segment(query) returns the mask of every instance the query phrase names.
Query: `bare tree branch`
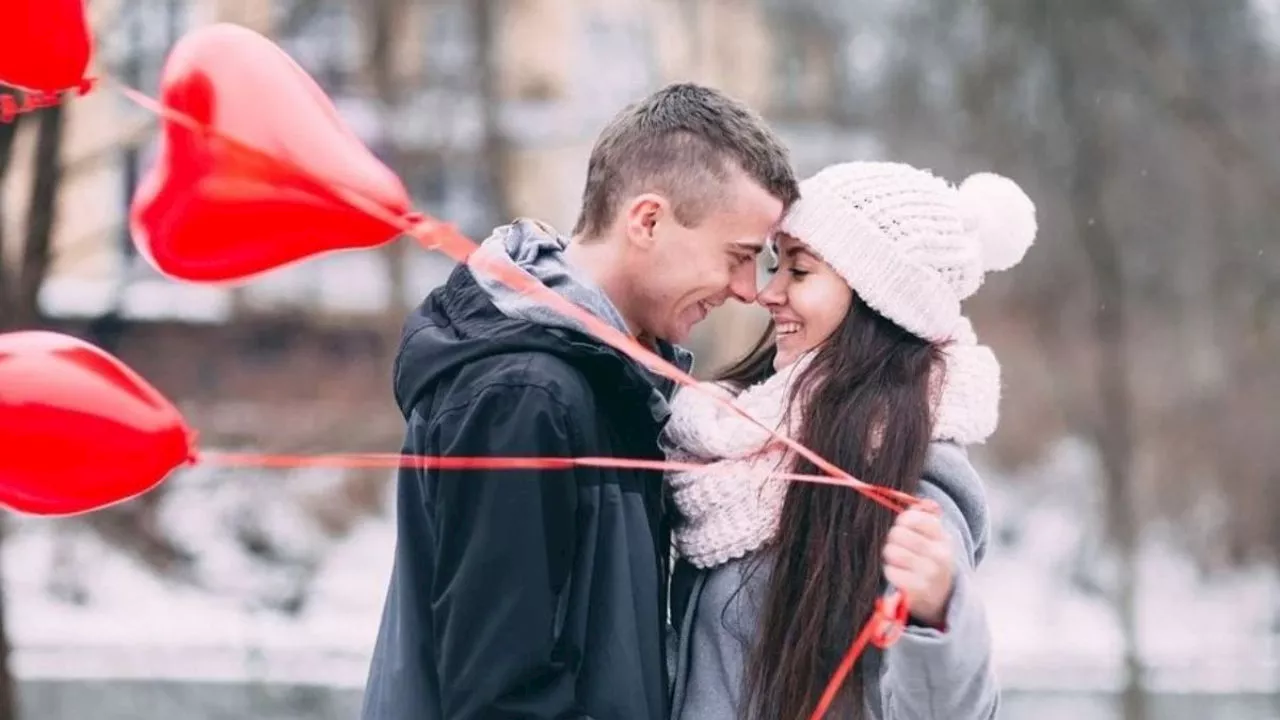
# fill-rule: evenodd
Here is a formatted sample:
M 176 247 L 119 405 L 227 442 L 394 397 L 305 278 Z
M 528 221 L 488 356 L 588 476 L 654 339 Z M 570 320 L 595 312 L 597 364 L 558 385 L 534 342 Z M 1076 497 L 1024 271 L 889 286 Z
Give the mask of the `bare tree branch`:
M 498 83 L 498 64 L 496 38 L 498 17 L 488 0 L 471 0 L 478 78 L 483 117 L 482 162 L 484 167 L 486 188 L 493 203 L 492 210 L 502 222 L 509 217 L 511 211 L 509 194 L 504 181 L 504 171 L 510 148 L 501 126 L 501 114 L 502 100 Z
M 18 703 L 16 691 L 16 683 L 12 673 L 11 664 L 11 647 L 6 624 L 5 593 L 0 591 L 0 720 L 18 720 Z M 7 518 L 0 515 L 0 543 L 6 534 L 5 526 Z
M 1097 39 L 1096 19 L 1104 4 L 1081 1 L 1070 6 L 1038 7 L 1028 30 L 1038 38 L 1048 58 L 1057 99 L 1070 140 L 1071 159 L 1067 164 L 1068 199 L 1077 235 L 1086 254 L 1097 297 L 1092 321 L 1097 353 L 1095 373 L 1100 410 L 1089 430 L 1103 459 L 1107 530 L 1121 562 L 1113 599 L 1124 639 L 1124 659 L 1127 676 L 1123 695 L 1124 717 L 1128 720 L 1144 720 L 1147 716 L 1142 664 L 1137 639 L 1137 602 L 1135 581 L 1140 519 L 1135 488 L 1133 386 L 1131 375 L 1131 336 L 1127 322 L 1128 298 L 1125 268 L 1116 237 L 1111 231 L 1104 200 L 1105 180 L 1112 175 L 1111 158 L 1115 156 L 1105 145 L 1109 129 L 1100 117 L 1097 98 L 1087 93 L 1079 75 L 1097 51 L 1088 42 Z M 1122 3 L 1115 0 L 1104 5 L 1110 8 Z
M 9 297 L 12 273 L 8 267 L 4 233 L 3 202 L 0 202 L 0 331 L 8 328 L 11 302 Z M 9 123 L 0 123 L 0 188 L 7 176 L 13 149 L 13 144 L 22 115 L 17 115 Z M 11 95 L 12 91 L 0 87 L 0 95 Z
M 1113 7 L 1117 21 L 1146 59 L 1154 87 L 1160 91 L 1156 96 L 1168 112 L 1209 145 L 1223 166 L 1244 169 L 1266 188 L 1266 194 L 1280 200 L 1280 172 L 1265 165 L 1262 154 L 1255 151 L 1251 144 L 1237 134 L 1223 113 L 1201 92 L 1196 92 L 1186 63 L 1179 61 L 1166 36 L 1153 20 L 1130 2 L 1118 2 Z
M 57 197 L 62 175 L 60 152 L 62 143 L 64 110 L 59 104 L 40 111 L 39 116 L 34 178 L 22 259 L 18 277 L 13 322 L 23 326 L 35 323 L 39 318 L 38 295 L 50 265 L 51 253 L 51 240 L 56 219 Z
M 303 28 L 307 26 L 316 15 L 322 4 L 323 0 L 294 0 L 282 19 L 273 29 L 273 34 L 278 37 L 292 37 L 298 34 Z
M 18 711 L 15 682 L 10 667 L 11 650 L 6 626 L 5 593 L 0 586 L 0 720 L 17 720 Z M 9 296 L 12 273 L 8 266 L 8 254 L 5 249 L 3 203 L 0 198 L 0 333 L 11 328 L 11 302 Z M 0 189 L 8 174 L 15 136 L 22 116 L 18 115 L 7 123 L 0 123 Z M 6 529 L 6 517 L 0 514 L 0 547 L 2 547 Z M 13 94 L 8 88 L 0 88 L 0 94 Z M 0 583 L 4 574 L 0 570 Z

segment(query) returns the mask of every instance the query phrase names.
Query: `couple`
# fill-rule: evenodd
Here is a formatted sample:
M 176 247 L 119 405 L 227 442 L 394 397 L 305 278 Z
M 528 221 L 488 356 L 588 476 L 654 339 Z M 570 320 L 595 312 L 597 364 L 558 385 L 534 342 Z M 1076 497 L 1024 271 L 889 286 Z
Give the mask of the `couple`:
M 554 718 L 641 720 L 795 719 L 807 717 L 887 582 L 906 593 L 913 611 L 906 632 L 891 649 L 866 651 L 843 688 L 832 718 L 994 718 L 999 702 L 984 614 L 971 577 L 988 541 L 984 491 L 962 448 L 989 436 L 998 418 L 999 366 L 960 312 L 960 302 L 979 288 L 984 272 L 1016 265 L 1035 235 L 1034 207 L 1011 181 L 983 173 L 955 188 L 923 171 L 888 163 L 844 163 L 797 184 L 782 144 L 753 112 L 714 90 L 682 83 L 668 87 L 620 113 L 603 132 L 591 154 L 581 214 L 569 240 L 535 220 L 500 227 L 477 251 L 520 266 L 557 292 L 687 370 L 692 357 L 676 346 L 711 309 L 731 298 L 767 307 L 774 321 L 757 349 L 713 386 L 749 412 L 861 479 L 933 500 L 937 507 L 895 515 L 846 488 L 779 481 L 778 472 L 816 473 L 760 430 L 698 393 L 677 390 L 559 314 L 462 265 L 410 316 L 395 367 L 395 396 L 407 420 L 406 454 L 455 456 L 605 456 L 696 461 L 699 470 L 669 475 L 631 468 L 518 471 L 401 471 L 397 494 L 398 548 L 364 700 L 364 720 Z M 757 255 L 776 257 L 772 280 L 757 289 Z

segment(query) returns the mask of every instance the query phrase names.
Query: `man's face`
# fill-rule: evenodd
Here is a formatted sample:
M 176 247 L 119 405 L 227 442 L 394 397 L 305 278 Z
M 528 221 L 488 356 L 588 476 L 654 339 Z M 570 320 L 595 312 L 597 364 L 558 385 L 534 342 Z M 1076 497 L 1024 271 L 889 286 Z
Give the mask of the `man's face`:
M 740 172 L 734 172 L 725 184 L 723 200 L 708 211 L 694 227 L 684 227 L 668 211 L 653 224 L 651 243 L 640 256 L 634 267 L 640 273 L 635 282 L 636 294 L 641 301 L 637 313 L 645 332 L 673 343 L 686 342 L 696 324 L 705 318 L 709 311 L 733 296 L 744 303 L 753 301 L 757 291 L 757 259 L 778 224 L 783 211 L 783 203 Z

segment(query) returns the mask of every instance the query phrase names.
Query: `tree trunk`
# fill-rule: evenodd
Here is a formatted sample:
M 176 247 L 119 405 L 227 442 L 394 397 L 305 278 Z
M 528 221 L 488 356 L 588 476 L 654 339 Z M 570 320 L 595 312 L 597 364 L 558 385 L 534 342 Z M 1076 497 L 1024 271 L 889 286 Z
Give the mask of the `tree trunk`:
M 62 177 L 61 150 L 64 112 L 62 106 L 55 105 L 38 112 L 38 130 L 33 187 L 28 213 L 24 247 L 17 277 L 11 322 L 14 326 L 23 328 L 35 326 L 40 320 L 38 301 L 40 289 L 48 272 L 51 260 L 51 238 L 56 219 L 58 192 Z
M 9 262 L 14 256 L 4 252 L 3 223 L 0 217 L 0 332 L 33 327 L 40 322 L 38 300 L 40 287 L 50 266 L 52 231 L 55 223 L 58 189 L 62 175 L 61 152 L 63 109 L 56 105 L 33 113 L 38 131 L 35 164 L 35 174 L 21 253 L 16 256 L 16 269 Z M 11 652 L 7 631 L 2 572 L 0 572 L 0 720 L 18 720 L 16 684 L 9 663 Z M 13 141 L 19 121 L 16 117 L 12 123 L 0 124 L 0 182 L 6 177 L 10 162 Z M 0 515 L 0 552 L 3 548 L 5 518 Z
M 3 581 L 3 566 L 0 562 L 0 720 L 18 720 L 19 713 L 15 679 L 12 674 L 10 662 L 11 650 L 7 632 L 6 603 L 6 594 Z M 7 525 L 5 516 L 0 516 L 0 551 L 3 551 L 3 541 Z
M 1047 32 L 1064 119 L 1073 136 L 1074 160 L 1068 167 L 1070 205 L 1095 284 L 1098 302 L 1093 321 L 1097 355 L 1096 377 L 1100 403 L 1093 434 L 1103 462 L 1107 530 L 1119 560 L 1119 570 L 1113 599 L 1123 637 L 1126 678 L 1122 706 L 1126 720 L 1145 720 L 1147 713 L 1142 664 L 1138 644 L 1136 579 L 1139 523 L 1133 476 L 1133 447 L 1134 439 L 1129 339 L 1127 323 L 1125 278 L 1117 242 L 1107 226 L 1102 191 L 1109 170 L 1106 150 L 1103 146 L 1103 124 L 1096 115 L 1096 100 L 1082 97 L 1076 73 L 1078 57 L 1067 48 L 1070 39 L 1057 36 L 1068 29 L 1060 24 Z
M 472 0 L 472 16 L 480 98 L 483 116 L 482 162 L 487 193 L 491 203 L 490 208 L 494 215 L 494 224 L 505 222 L 510 219 L 511 209 L 510 197 L 504 175 L 510 150 L 509 144 L 501 126 L 501 113 L 502 99 L 499 84 L 499 60 L 496 56 L 497 47 L 496 38 L 498 18 L 489 0 Z
M 0 720 L 17 720 L 18 715 L 16 687 L 10 666 L 10 647 L 8 639 L 3 566 L 0 562 Z M 12 304 L 9 298 L 11 282 L 4 236 L 3 202 L 0 197 L 0 333 L 11 329 L 10 310 Z M 16 116 L 10 123 L 0 123 L 0 187 L 7 174 L 15 135 L 22 116 Z M 7 517 L 0 514 L 0 561 L 2 557 Z M 6 89 L 0 89 L 0 93 L 11 94 Z
M 3 197 L 0 195 L 0 332 L 7 331 L 11 306 L 10 302 L 11 270 L 8 265 L 9 256 L 4 235 L 5 229 L 3 212 L 4 208 Z M 17 115 L 8 123 L 0 122 L 0 188 L 3 188 L 3 181 L 7 176 L 16 132 L 23 119 L 23 115 Z M 0 86 L 0 96 L 11 96 L 12 92 Z

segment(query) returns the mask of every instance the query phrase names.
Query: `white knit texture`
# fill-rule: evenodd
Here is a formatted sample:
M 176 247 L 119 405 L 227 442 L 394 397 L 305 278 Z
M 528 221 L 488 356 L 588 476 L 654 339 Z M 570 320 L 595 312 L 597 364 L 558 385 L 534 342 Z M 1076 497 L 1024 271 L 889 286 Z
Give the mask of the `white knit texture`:
M 671 403 L 672 413 L 663 435 L 671 460 L 708 463 L 698 470 L 668 474 L 668 491 L 679 512 L 672 533 L 676 550 L 695 567 L 710 568 L 744 557 L 769 544 L 776 537 L 789 483 L 777 476 L 790 470 L 793 454 L 761 429 L 703 394 L 685 389 L 678 392 Z M 987 392 L 985 380 L 993 370 L 995 359 L 988 349 L 970 343 L 959 347 L 958 362 L 949 362 L 935 401 L 934 440 L 949 440 L 964 444 L 983 439 L 994 429 L 998 397 Z M 812 359 L 810 354 L 763 382 L 738 394 L 735 404 L 767 426 L 792 436 L 804 413 L 803 399 L 787 413 L 795 380 Z M 789 416 L 791 427 L 783 427 Z
M 962 320 L 962 324 L 956 332 L 956 339 L 942 349 L 945 359 L 933 409 L 934 439 L 953 441 L 962 445 L 983 443 L 995 430 L 998 423 L 1000 392 L 1000 367 L 994 354 L 987 346 L 979 345 L 967 320 Z
M 957 190 L 970 214 L 972 228 L 980 240 L 985 271 L 1002 271 L 1008 269 L 1019 263 L 1034 240 L 1037 230 L 1034 204 L 1018 186 L 1009 179 L 990 173 L 979 173 L 967 178 Z
M 679 554 L 698 567 L 712 567 L 747 555 L 765 544 L 776 535 L 788 484 L 775 478 L 777 473 L 787 471 L 788 454 L 784 446 L 757 426 L 700 393 L 682 389 L 673 399 L 671 416 L 663 433 L 670 459 L 689 462 L 706 461 L 710 464 L 697 471 L 668 474 L 667 483 L 672 500 L 681 511 L 672 536 Z M 734 404 L 768 427 L 791 436 L 793 428 L 783 427 L 794 381 L 813 356 L 806 356 L 766 381 L 738 394 Z M 798 423 L 800 408 L 796 408 L 790 416 L 793 426 Z
M 827 167 L 801 183 L 801 196 L 785 217 L 780 230 L 797 238 L 829 264 L 868 306 L 918 337 L 943 345 L 945 360 L 936 394 L 935 421 L 940 438 L 967 444 L 983 442 L 997 426 L 1001 368 L 990 348 L 979 345 L 960 303 L 980 288 L 986 271 L 1005 270 L 1019 263 L 1037 233 L 1034 204 L 1012 180 L 990 173 L 973 174 L 958 189 L 930 173 L 904 164 L 883 162 L 850 162 Z
M 881 162 L 853 162 L 829 166 L 801 183 L 801 196 L 784 218 L 780 230 L 803 241 L 838 272 L 870 307 L 918 336 L 937 343 L 952 339 L 961 319 L 960 303 L 981 287 L 985 270 L 1004 270 L 1019 262 L 1036 234 L 1035 207 L 1013 181 L 987 172 L 973 175 L 958 190 L 931 173 L 904 164 Z

